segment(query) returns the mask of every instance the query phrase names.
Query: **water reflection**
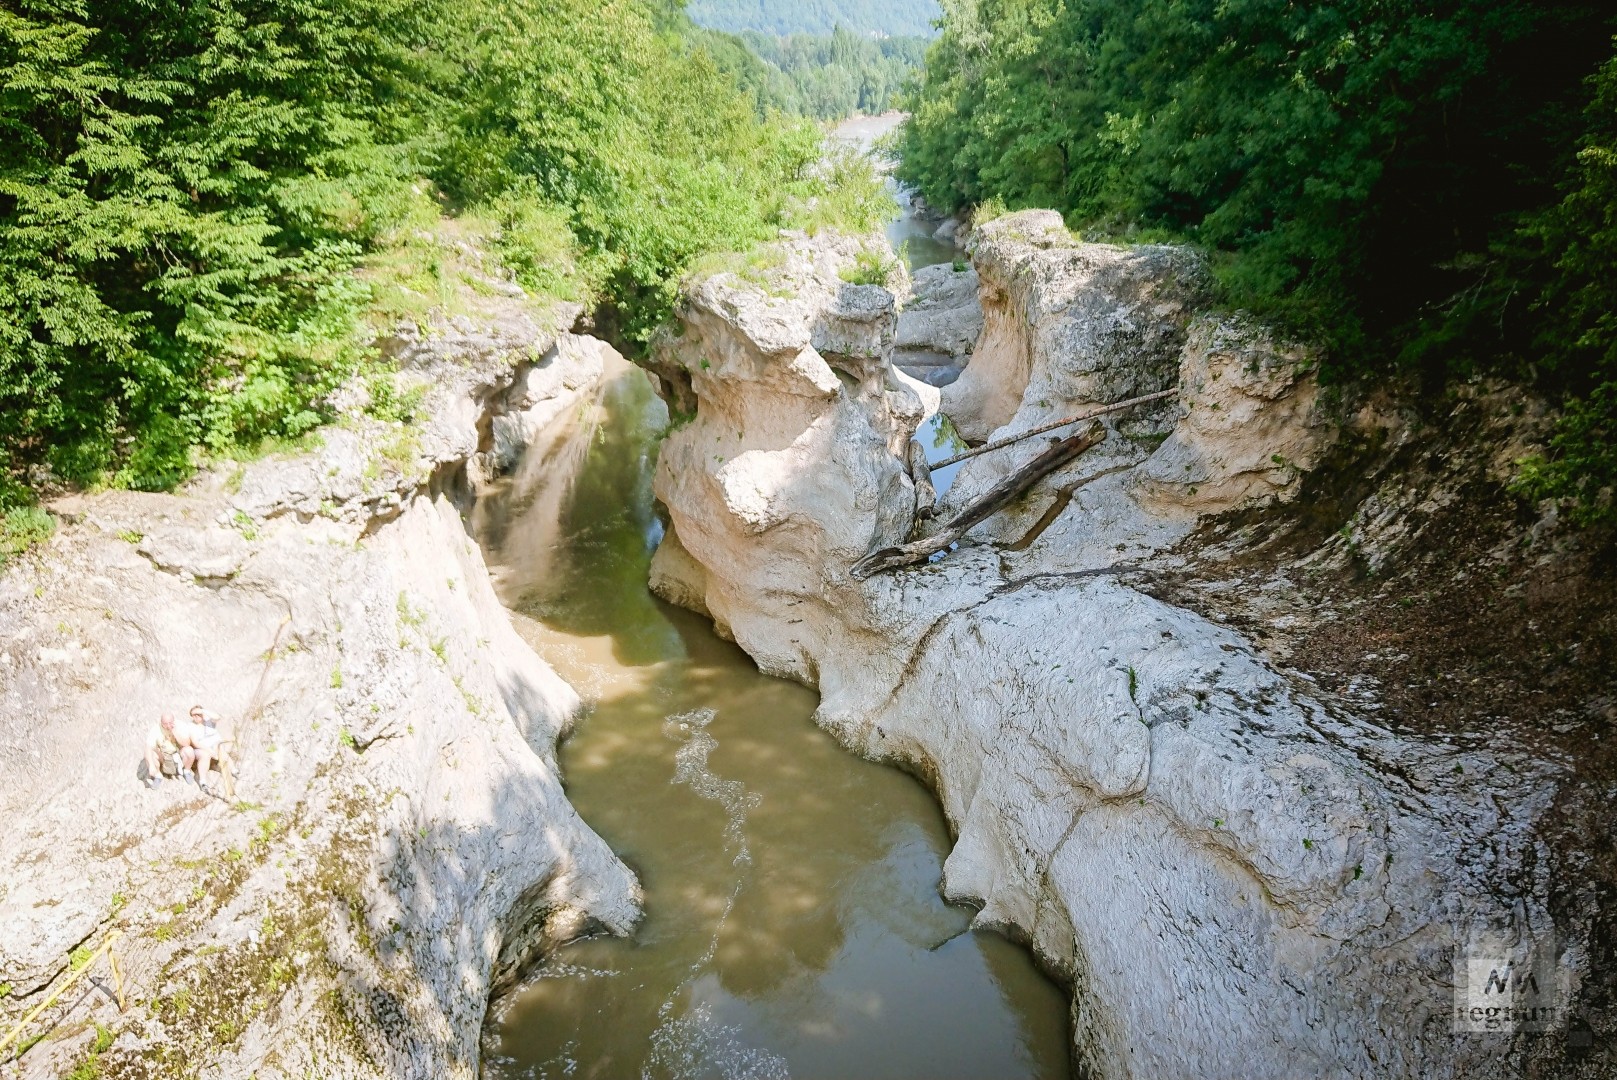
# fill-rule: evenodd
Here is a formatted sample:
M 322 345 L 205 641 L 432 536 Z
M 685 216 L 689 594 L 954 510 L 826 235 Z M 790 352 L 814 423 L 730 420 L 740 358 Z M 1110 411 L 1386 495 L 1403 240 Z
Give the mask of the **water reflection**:
M 966 450 L 968 445 L 947 415 L 937 412 L 926 418 L 918 428 L 915 437 L 925 449 L 927 461 L 935 466 L 937 462 L 946 460 Z M 934 468 L 930 476 L 939 499 L 948 491 L 964 462 L 957 462 L 940 468 Z
M 889 178 L 889 187 L 899 202 L 903 213 L 886 226 L 886 236 L 893 247 L 904 259 L 911 270 L 942 263 L 951 263 L 965 258 L 952 244 L 946 244 L 933 239 L 936 223 L 927 221 L 917 216 L 913 202 L 914 195 Z
M 560 949 L 526 987 L 502 1001 L 491 1019 L 487 1073 L 495 1077 L 1063 1077 L 1068 1057 L 1064 998 L 1032 968 L 1026 953 L 995 935 L 969 932 L 967 912 L 944 903 L 936 892 L 948 838 L 935 802 L 911 777 L 849 756 L 810 722 L 816 696 L 801 686 L 762 676 L 739 649 L 715 637 L 707 621 L 660 603 L 645 588 L 647 565 L 659 534 L 649 481 L 662 412 L 642 374 L 624 369 L 566 430 L 532 451 L 517 475 L 475 509 L 472 522 L 523 634 L 594 704 L 561 756 L 569 793 L 581 813 L 640 874 L 647 893 L 647 917 L 634 940 L 596 939 Z

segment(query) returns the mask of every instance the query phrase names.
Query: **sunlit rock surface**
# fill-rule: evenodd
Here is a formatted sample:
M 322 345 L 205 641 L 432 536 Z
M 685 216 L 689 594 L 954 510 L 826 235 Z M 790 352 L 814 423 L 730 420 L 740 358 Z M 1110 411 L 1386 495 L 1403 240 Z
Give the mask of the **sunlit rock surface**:
M 1054 211 L 1028 211 L 996 219 L 974 230 L 969 241 L 973 264 L 980 278 L 984 329 L 969 366 L 945 393 L 943 407 L 966 439 L 979 440 L 1016 418 L 1029 428 L 1034 418 L 1056 419 L 1063 414 L 1056 407 L 1105 403 L 1173 386 L 1189 314 L 1202 301 L 1205 275 L 1198 259 L 1186 249 L 1161 246 L 1122 247 L 1076 243 Z
M 542 321 L 519 314 L 399 345 L 400 386 L 423 388 L 415 424 L 387 424 L 356 413 L 312 451 L 225 470 L 177 496 L 110 492 L 53 506 L 67 523 L 44 551 L 0 575 L 0 838 L 0 972 L 16 1014 L 33 1005 L 69 965 L 69 950 L 121 929 L 118 949 L 134 1003 L 98 1075 L 169 1077 L 474 1077 L 488 996 L 542 949 L 594 928 L 625 932 L 638 919 L 638 882 L 566 802 L 553 753 L 580 700 L 516 634 L 450 496 L 486 439 L 490 415 L 532 427 L 536 411 L 599 377 L 598 345 L 558 336 Z M 234 803 L 173 780 L 150 792 L 134 776 L 148 730 L 162 711 L 183 714 L 195 702 L 222 714 L 241 767 Z M 79 1024 L 27 1053 L 21 1076 L 65 1075 L 95 1033 Z M 111 1008 L 97 992 L 73 1016 Z
M 934 785 L 959 839 L 945 869 L 947 894 L 982 906 L 980 921 L 1023 936 L 1074 986 L 1074 1040 L 1080 1059 L 1099 1077 L 1467 1076 L 1494 1066 L 1509 1045 L 1450 1034 L 1454 950 L 1482 927 L 1526 938 L 1549 927 L 1530 825 L 1548 803 L 1541 765 L 1405 740 L 1313 692 L 1305 677 L 1273 671 L 1242 636 L 1130 588 L 1122 572 L 1188 536 L 1200 512 L 1283 497 L 1328 441 L 1305 355 L 1200 311 L 1200 268 L 1182 250 L 1075 245 L 1054 215 L 1030 211 L 993 222 L 973 235 L 987 325 L 963 377 L 943 392 L 943 406 L 975 439 L 1007 434 L 1095 405 L 1177 386 L 1180 400 L 1106 418 L 1109 438 L 933 564 L 856 583 L 847 570 L 862 555 L 912 534 L 915 492 L 900 454 L 929 404 L 882 354 L 887 334 L 842 330 L 849 304 L 833 245 L 766 287 L 725 275 L 691 295 L 680 331 L 664 341 L 658 369 L 678 371 L 694 417 L 665 441 L 655 483 L 672 523 L 653 566 L 653 588 L 670 600 L 707 613 L 767 670 L 820 688 L 819 720 L 857 752 L 910 767 Z M 955 510 L 1043 447 L 1038 439 L 971 461 L 944 499 Z

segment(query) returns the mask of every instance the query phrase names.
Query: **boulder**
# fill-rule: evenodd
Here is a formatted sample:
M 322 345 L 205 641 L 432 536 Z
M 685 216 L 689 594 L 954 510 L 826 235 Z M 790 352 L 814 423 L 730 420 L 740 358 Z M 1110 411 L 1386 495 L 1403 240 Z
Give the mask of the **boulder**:
M 1143 496 L 1158 505 L 1191 508 L 1204 514 L 1296 496 L 1303 475 L 1317 465 L 1335 440 L 1336 429 L 1320 407 L 1316 356 L 1303 345 L 1279 343 L 1270 332 L 1246 320 L 1227 316 L 1201 318 L 1192 323 L 1181 359 L 1179 409 L 1182 418 L 1158 450 L 1138 469 L 1137 480 Z
M 979 284 L 977 273 L 968 266 L 957 269 L 953 264 L 940 264 L 915 270 L 911 289 L 899 315 L 893 363 L 917 379 L 941 386 L 953 380 L 965 368 L 983 328 L 983 312 L 978 298 Z
M 1012 431 L 1066 414 L 1061 411 L 1150 393 L 1173 385 L 1190 318 L 1205 296 L 1205 275 L 1199 260 L 1185 249 L 1156 245 L 1133 247 L 1079 243 L 1067 230 L 1060 215 L 1052 211 L 1023 211 L 993 220 L 975 229 L 970 243 L 973 264 L 980 279 L 984 328 L 970 363 L 944 394 L 942 407 L 966 439 L 979 442 L 1007 424 Z

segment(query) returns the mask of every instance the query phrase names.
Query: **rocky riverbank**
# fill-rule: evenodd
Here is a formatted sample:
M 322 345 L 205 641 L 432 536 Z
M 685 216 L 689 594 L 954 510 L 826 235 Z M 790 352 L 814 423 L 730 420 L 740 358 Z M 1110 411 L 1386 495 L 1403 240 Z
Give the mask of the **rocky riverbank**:
M 1463 1076 L 1508 1071 L 1534 1052 L 1520 1037 L 1475 1038 L 1451 1030 L 1457 979 L 1476 948 L 1532 953 L 1568 1001 L 1588 971 L 1587 940 L 1552 920 L 1542 835 L 1561 765 L 1517 742 L 1455 744 L 1382 725 L 1362 700 L 1326 691 L 1305 672 L 1281 667 L 1247 636 L 1155 595 L 1143 580 L 1153 566 L 1182 565 L 1198 547 L 1205 515 L 1284 508 L 1340 441 L 1344 422 L 1322 405 L 1309 352 L 1254 323 L 1209 312 L 1202 267 L 1184 250 L 1077 244 L 1054 215 L 1028 211 L 991 222 L 970 239 L 985 326 L 962 376 L 942 392 L 943 408 L 970 439 L 1009 435 L 1092 406 L 1173 387 L 1177 401 L 1105 419 L 1106 440 L 929 565 L 856 582 L 847 570 L 867 553 L 924 534 L 906 447 L 939 394 L 895 370 L 896 302 L 883 288 L 840 281 L 838 244 L 789 239 L 767 281 L 722 274 L 695 287 L 655 363 L 673 405 L 695 416 L 664 443 L 656 483 L 672 522 L 652 569 L 656 592 L 709 615 L 767 670 L 819 688 L 819 721 L 858 753 L 910 767 L 936 789 L 958 838 L 946 869 L 946 893 L 981 907 L 979 920 L 1023 937 L 1073 989 L 1074 1053 L 1097 1077 Z M 945 497 L 942 519 L 1043 448 L 1033 441 L 971 461 Z
M 943 889 L 1022 941 L 1071 988 L 1074 1054 L 1096 1077 L 1601 1075 L 1600 1028 L 1577 1011 L 1609 998 L 1612 766 L 1599 734 L 1609 719 L 1609 585 L 1598 558 L 1545 517 L 1518 523 L 1476 494 L 1545 426 L 1530 404 L 1480 390 L 1460 399 L 1444 438 L 1413 439 L 1413 421 L 1386 402 L 1328 405 L 1307 350 L 1248 320 L 1210 311 L 1202 266 L 1184 250 L 1077 244 L 1054 215 L 1026 211 L 986 225 L 970 238 L 972 262 L 864 285 L 880 237 L 792 236 L 739 270 L 695 283 L 651 361 L 675 417 L 655 477 L 671 523 L 651 568 L 656 592 L 708 616 L 765 670 L 818 688 L 820 723 L 856 752 L 913 770 L 936 791 L 956 835 Z M 638 882 L 566 802 L 553 757 L 580 701 L 514 631 L 461 516 L 467 497 L 585 399 L 600 378 L 607 345 L 556 330 L 569 317 L 501 296 L 467 317 L 390 343 L 398 375 L 344 392 L 346 419 L 305 450 L 214 470 L 175 496 L 112 492 L 57 500 L 58 535 L 0 575 L 0 924 L 0 1015 L 20 1018 L 114 932 L 133 1007 L 118 1013 L 104 966 L 50 1010 L 14 1075 L 45 1078 L 90 1063 L 100 1077 L 475 1076 L 487 1002 L 542 951 L 581 932 L 630 930 L 639 916 Z M 871 551 L 921 537 L 1045 447 L 1037 438 L 969 461 L 929 518 L 910 440 L 939 405 L 973 441 L 1024 431 L 1093 406 L 1168 389 L 1175 399 L 1103 419 L 1104 439 L 928 564 L 859 581 L 848 570 Z M 230 802 L 173 783 L 145 792 L 133 775 L 151 721 L 196 701 L 227 715 L 242 775 Z M 1528 963 L 1564 1006 L 1547 1036 L 1455 1034 L 1452 1010 L 1477 955 Z
M 363 385 L 350 388 L 347 421 L 320 433 L 318 448 L 215 470 L 177 495 L 111 492 L 58 500 L 56 538 L 0 576 L 0 845 L 0 968 L 7 1028 L 114 930 L 132 1007 L 121 1015 L 105 992 L 77 987 L 24 1034 L 48 1032 L 6 1075 L 59 1076 L 93 1057 L 96 1077 L 474 1077 L 487 999 L 544 948 L 592 929 L 626 932 L 638 919 L 638 882 L 566 802 L 553 754 L 580 701 L 516 634 L 460 517 L 457 500 L 551 417 L 576 404 L 601 376 L 601 343 L 557 332 L 572 315 L 493 297 L 475 314 L 393 342 L 393 396 L 410 416 L 376 420 Z M 241 772 L 232 802 L 174 781 L 147 792 L 134 777 L 148 728 L 162 711 L 182 713 L 195 701 L 225 715 Z

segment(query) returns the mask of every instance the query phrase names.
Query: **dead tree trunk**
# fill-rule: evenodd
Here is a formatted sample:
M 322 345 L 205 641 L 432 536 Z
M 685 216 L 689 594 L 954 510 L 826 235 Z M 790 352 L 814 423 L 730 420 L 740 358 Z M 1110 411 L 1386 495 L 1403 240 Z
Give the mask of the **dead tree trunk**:
M 1106 430 L 1099 425 L 1093 425 L 1084 431 L 1057 442 L 1048 449 L 1007 476 L 983 495 L 968 505 L 937 533 L 919 541 L 870 553 L 850 568 L 850 574 L 857 580 L 864 580 L 878 573 L 918 563 L 949 547 L 973 527 L 1007 506 L 1034 484 L 1103 440 Z

